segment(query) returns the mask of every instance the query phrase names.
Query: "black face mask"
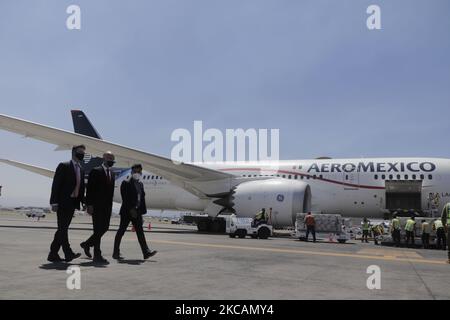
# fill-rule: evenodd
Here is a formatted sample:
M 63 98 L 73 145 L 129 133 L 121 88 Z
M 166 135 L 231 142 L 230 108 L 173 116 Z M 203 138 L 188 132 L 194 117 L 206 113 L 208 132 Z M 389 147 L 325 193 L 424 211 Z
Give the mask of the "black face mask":
M 115 162 L 116 161 L 107 161 L 105 162 L 106 166 L 110 168 L 114 166 Z
M 75 153 L 75 158 L 79 160 L 79 161 L 83 161 L 85 154 L 83 153 Z

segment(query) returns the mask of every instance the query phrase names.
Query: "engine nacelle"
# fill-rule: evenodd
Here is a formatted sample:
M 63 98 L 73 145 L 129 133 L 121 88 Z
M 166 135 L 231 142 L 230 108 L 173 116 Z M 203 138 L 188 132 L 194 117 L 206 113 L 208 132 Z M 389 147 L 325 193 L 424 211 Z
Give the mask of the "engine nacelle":
M 269 208 L 272 208 L 272 214 L 271 218 L 272 224 L 276 227 L 289 226 L 293 226 L 295 222 L 297 213 L 305 212 L 309 212 L 311 207 L 311 190 L 309 185 L 301 181 L 281 179 L 270 179 L 263 180 L 244 182 L 236 186 L 233 191 L 232 198 L 233 208 L 238 217 L 254 217 L 257 212 L 262 208 L 266 208 L 266 213 L 269 214 Z

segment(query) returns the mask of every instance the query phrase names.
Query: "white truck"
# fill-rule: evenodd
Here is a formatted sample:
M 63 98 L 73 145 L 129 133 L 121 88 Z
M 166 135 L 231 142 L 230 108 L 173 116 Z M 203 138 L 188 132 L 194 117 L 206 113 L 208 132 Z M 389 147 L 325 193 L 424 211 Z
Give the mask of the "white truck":
M 273 235 L 273 226 L 265 223 L 258 224 L 257 227 L 253 225 L 253 218 L 239 218 L 234 215 L 230 216 L 225 218 L 226 224 L 226 233 L 228 233 L 231 238 L 235 238 L 236 236 L 240 238 L 244 238 L 248 236 L 255 239 L 267 239 Z
M 345 243 L 346 241 L 351 239 L 350 230 L 350 220 L 344 218 L 339 214 L 324 214 L 312 213 L 315 220 L 315 230 L 317 239 L 336 239 L 340 243 Z M 298 213 L 296 219 L 294 236 L 302 241 L 306 240 L 306 231 L 307 229 L 304 220 L 307 214 L 305 213 Z

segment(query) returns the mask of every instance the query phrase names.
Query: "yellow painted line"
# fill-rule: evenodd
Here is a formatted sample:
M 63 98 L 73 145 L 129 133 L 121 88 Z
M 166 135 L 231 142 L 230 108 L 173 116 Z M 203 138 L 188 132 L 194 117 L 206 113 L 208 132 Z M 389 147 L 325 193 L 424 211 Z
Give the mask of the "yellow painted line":
M 444 260 L 417 259 L 411 258 L 402 258 L 387 256 L 380 256 L 360 254 L 342 253 L 311 251 L 304 250 L 284 249 L 270 247 L 264 248 L 259 247 L 237 246 L 230 245 L 210 244 L 190 242 L 169 241 L 163 240 L 150 240 L 151 243 L 155 243 L 175 245 L 215 248 L 228 249 L 247 250 L 265 252 L 287 253 L 296 254 L 301 254 L 322 256 L 337 257 L 344 257 L 366 259 L 389 261 L 409 262 L 413 262 L 429 264 L 438 264 L 445 265 L 448 263 Z
M 361 250 L 360 250 L 356 253 L 358 254 L 362 254 L 380 256 L 390 257 L 409 258 L 422 259 L 423 257 L 415 251 L 402 250 L 382 249 L 370 249 L 366 248 Z

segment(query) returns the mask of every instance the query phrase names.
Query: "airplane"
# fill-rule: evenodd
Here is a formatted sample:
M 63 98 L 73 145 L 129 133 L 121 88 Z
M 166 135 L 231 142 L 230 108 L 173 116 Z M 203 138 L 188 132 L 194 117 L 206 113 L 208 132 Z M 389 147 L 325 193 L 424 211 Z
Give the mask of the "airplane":
M 96 136 L 87 136 L 0 114 L 0 129 L 23 135 L 23 136 L 57 145 L 56 150 L 70 150 L 73 145 L 84 144 L 91 155 L 100 156 L 106 149 L 116 154 L 117 167 L 128 168 L 135 163 L 141 163 L 146 171 L 143 181 L 148 197 L 146 201 L 150 209 L 161 209 L 191 211 L 204 213 L 209 220 L 201 225 L 198 230 L 209 230 L 221 224 L 220 215 L 233 213 L 242 217 L 252 217 L 262 208 L 272 208 L 271 220 L 274 227 L 294 226 L 297 213 L 310 211 L 325 213 L 341 214 L 346 217 L 361 217 L 385 218 L 394 211 L 400 209 L 411 209 L 422 215 L 436 215 L 450 199 L 450 159 L 438 158 L 389 158 L 333 159 L 325 157 L 307 160 L 293 160 L 238 162 L 194 163 L 175 162 L 168 158 L 103 140 L 94 128 Z M 54 171 L 11 160 L 0 159 L 1 162 L 52 178 Z M 116 191 L 122 182 L 130 177 L 130 170 L 121 170 L 116 181 Z M 121 203 L 120 195 L 115 191 L 114 201 Z

